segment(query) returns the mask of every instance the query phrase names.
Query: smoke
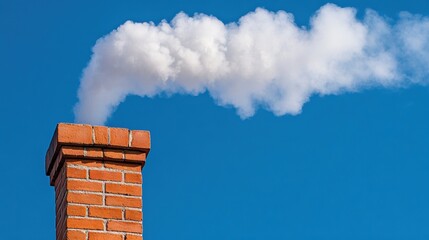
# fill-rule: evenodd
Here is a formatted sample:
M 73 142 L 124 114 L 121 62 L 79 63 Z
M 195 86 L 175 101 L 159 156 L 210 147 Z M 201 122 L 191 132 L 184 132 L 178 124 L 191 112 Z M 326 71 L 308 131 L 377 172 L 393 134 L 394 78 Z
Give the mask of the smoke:
M 356 18 L 356 10 L 352 8 L 342 8 L 332 4 L 327 4 L 319 9 L 311 19 L 308 28 L 295 25 L 292 14 L 283 11 L 271 12 L 260 8 L 241 17 L 237 23 L 225 24 L 213 16 L 197 14 L 192 17 L 180 12 L 170 23 L 163 21 L 159 24 L 127 22 L 96 42 L 90 62 L 84 71 L 78 94 L 79 101 L 75 107 L 76 122 L 103 124 L 121 102 L 129 95 L 152 97 L 162 94 L 171 95 L 176 93 L 195 95 L 208 92 L 219 106 L 233 106 L 241 118 L 251 117 L 259 107 L 265 109 L 279 116 L 286 114 L 299 114 L 304 104 L 314 95 L 340 94 L 346 92 L 354 92 L 372 87 L 400 87 L 412 84 L 427 84 L 429 71 L 429 18 L 402 12 L 396 22 L 379 16 L 375 11 L 367 10 L 363 19 Z

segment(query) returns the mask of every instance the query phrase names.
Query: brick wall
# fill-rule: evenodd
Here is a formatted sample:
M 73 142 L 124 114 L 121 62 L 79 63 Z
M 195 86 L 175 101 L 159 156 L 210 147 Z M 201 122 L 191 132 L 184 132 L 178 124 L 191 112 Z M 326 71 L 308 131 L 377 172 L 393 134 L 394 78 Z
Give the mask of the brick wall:
M 150 148 L 150 137 L 147 131 L 132 131 L 125 129 L 101 127 L 95 127 L 87 125 L 59 124 L 55 132 L 46 156 L 46 173 L 50 176 L 51 184 L 55 186 L 56 198 L 56 240 L 142 240 L 142 175 L 141 171 Z

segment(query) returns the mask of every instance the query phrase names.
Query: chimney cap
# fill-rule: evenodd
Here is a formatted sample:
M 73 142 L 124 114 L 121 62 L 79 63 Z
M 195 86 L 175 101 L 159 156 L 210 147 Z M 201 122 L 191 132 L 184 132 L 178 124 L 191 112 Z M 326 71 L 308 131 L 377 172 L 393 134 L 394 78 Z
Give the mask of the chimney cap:
M 95 126 L 84 124 L 58 123 L 45 157 L 45 170 L 47 175 L 51 175 L 51 172 L 56 161 L 62 161 L 62 156 L 57 160 L 59 154 L 74 156 L 81 159 L 96 159 L 127 162 L 131 161 L 135 162 L 139 160 L 143 166 L 146 156 L 150 150 L 150 132 L 142 130 L 131 130 L 123 128 L 117 128 L 101 126 Z M 96 151 L 96 154 L 87 154 L 87 149 L 91 151 Z M 144 155 L 144 158 L 140 157 L 136 158 L 136 154 Z M 128 158 L 126 157 L 127 153 L 131 156 Z M 70 150 L 65 152 L 63 150 Z

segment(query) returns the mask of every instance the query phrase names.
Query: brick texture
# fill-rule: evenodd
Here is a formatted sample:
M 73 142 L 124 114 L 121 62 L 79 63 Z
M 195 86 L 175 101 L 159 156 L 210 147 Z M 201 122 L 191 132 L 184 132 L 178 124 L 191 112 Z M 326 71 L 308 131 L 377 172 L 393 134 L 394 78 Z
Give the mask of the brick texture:
M 142 240 L 143 229 L 142 196 L 142 175 L 141 171 L 150 148 L 149 132 L 143 131 L 131 131 L 127 129 L 85 125 L 59 124 L 47 152 L 46 161 L 46 172 L 55 188 L 56 208 L 56 240 Z

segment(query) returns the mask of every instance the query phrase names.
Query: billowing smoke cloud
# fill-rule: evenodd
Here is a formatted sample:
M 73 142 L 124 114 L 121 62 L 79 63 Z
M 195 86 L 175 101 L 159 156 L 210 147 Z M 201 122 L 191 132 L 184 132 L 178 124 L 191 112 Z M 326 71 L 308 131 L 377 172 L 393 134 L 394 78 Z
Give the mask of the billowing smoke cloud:
M 170 95 L 175 93 L 197 95 L 207 91 L 220 106 L 233 106 L 242 118 L 251 117 L 259 107 L 272 111 L 275 115 L 298 114 L 312 95 L 338 94 L 373 87 L 399 87 L 411 84 L 426 84 L 429 71 L 429 18 L 403 13 L 394 24 L 372 11 L 368 10 L 362 20 L 356 17 L 356 10 L 352 8 L 341 8 L 329 3 L 315 13 L 308 28 L 296 26 L 292 14 L 282 11 L 273 13 L 263 9 L 257 9 L 240 18 L 237 23 L 224 24 L 215 17 L 200 14 L 190 17 L 181 12 L 169 23 L 163 20 L 160 24 L 127 22 L 106 36 L 98 40 L 93 49 L 93 56 L 83 74 L 78 95 L 79 101 L 75 107 L 76 121 L 95 124 L 103 124 L 120 103 L 129 95 L 152 97 L 162 94 Z

